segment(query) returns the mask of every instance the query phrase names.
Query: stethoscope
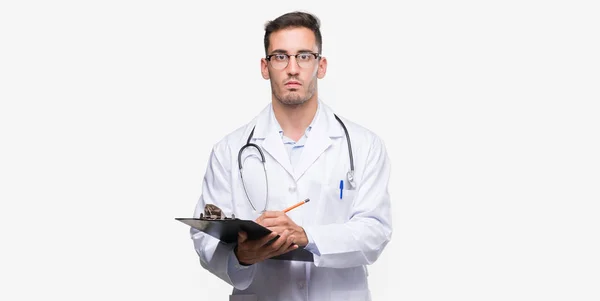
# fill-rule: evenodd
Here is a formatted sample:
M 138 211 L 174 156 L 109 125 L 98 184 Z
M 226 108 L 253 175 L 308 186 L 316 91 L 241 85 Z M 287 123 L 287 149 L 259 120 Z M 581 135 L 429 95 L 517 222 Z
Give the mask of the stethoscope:
M 248 193 L 243 176 L 243 163 L 246 162 L 241 160 L 242 153 L 244 149 L 251 147 L 255 148 L 259 153 L 261 162 L 265 176 L 266 186 L 266 200 L 264 208 L 261 212 L 265 212 L 268 205 L 269 198 L 268 195 L 268 181 L 265 156 L 261 148 L 256 144 L 250 142 L 253 136 L 255 128 L 254 126 L 247 139 L 247 141 L 245 145 L 241 147 L 238 153 L 238 165 L 244 191 L 247 198 L 254 211 L 257 211 L 255 205 L 251 200 Z M 356 187 L 354 179 L 354 166 L 352 150 L 351 143 L 348 131 L 345 125 L 339 117 L 335 114 L 333 114 L 342 127 L 345 133 L 348 149 L 350 165 L 350 169 L 347 173 L 347 178 L 348 182 L 352 188 Z

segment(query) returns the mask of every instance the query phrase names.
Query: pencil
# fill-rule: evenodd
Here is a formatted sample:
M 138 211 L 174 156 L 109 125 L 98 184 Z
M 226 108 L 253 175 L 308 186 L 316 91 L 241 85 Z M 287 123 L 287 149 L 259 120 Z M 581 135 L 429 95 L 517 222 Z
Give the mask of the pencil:
M 306 203 L 310 201 L 311 200 L 307 198 L 306 200 L 305 198 L 305 200 L 298 203 L 290 207 L 289 207 L 282 212 L 288 213 L 287 212 Z

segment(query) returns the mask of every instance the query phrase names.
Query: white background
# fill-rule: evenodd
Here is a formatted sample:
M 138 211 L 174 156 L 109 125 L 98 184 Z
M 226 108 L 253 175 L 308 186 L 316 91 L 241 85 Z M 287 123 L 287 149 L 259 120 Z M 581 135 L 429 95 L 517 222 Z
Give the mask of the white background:
M 185 226 L 173 218 L 192 215 L 212 144 L 256 115 L 270 100 L 269 84 L 259 76 L 264 22 L 295 8 L 315 13 L 322 19 L 323 51 L 329 60 L 328 75 L 319 84 L 321 97 L 340 114 L 378 133 L 385 141 L 393 164 L 390 191 L 393 198 L 394 236 L 386 251 L 370 269 L 370 285 L 375 300 L 600 300 L 599 202 L 600 198 L 599 90 L 600 76 L 600 12 L 592 1 L 428 1 L 319 3 L 325 1 L 116 1 L 3 1 L 0 5 L 0 264 L 1 300 L 208 300 L 226 300 L 231 288 L 201 268 Z

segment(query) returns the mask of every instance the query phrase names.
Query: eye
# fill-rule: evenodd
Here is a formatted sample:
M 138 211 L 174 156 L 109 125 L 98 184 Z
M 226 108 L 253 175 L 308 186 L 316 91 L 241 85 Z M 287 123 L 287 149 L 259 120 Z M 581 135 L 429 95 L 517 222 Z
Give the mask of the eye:
M 277 61 L 285 61 L 287 60 L 287 56 L 284 54 L 276 54 L 271 57 Z
M 297 59 L 301 61 L 306 61 L 310 60 L 313 56 L 312 54 L 308 53 L 300 53 L 299 55 L 298 53 Z

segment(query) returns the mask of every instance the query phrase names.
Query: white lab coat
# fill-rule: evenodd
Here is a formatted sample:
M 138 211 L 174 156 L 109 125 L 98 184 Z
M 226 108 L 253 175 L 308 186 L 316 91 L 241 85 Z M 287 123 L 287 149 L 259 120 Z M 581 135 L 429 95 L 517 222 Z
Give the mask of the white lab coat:
M 311 198 L 309 202 L 289 212 L 288 216 L 304 229 L 318 248 L 319 255 L 314 254 L 314 262 L 267 260 L 253 265 L 248 268 L 241 267 L 233 254 L 233 245 L 224 244 L 204 233 L 191 229 L 192 238 L 202 266 L 234 287 L 230 300 L 258 300 L 262 301 L 301 300 L 336 301 L 371 300 L 367 279 L 368 273 L 366 266 L 376 261 L 391 238 L 392 224 L 388 183 L 390 172 L 390 163 L 383 142 L 371 131 L 341 117 L 350 135 L 354 159 L 356 188 L 352 189 L 346 180 L 350 167 L 348 149 L 343 129 L 335 118 L 332 110 L 319 99 L 319 109 L 297 166 L 293 168 L 279 132 L 270 104 L 253 120 L 225 137 L 214 146 L 207 168 L 200 198 L 193 216 L 198 217 L 207 203 L 216 204 L 228 216 L 234 213 L 237 218 L 255 220 L 261 213 L 253 211 L 244 193 L 238 168 L 238 151 L 244 145 L 253 127 L 256 126 L 251 142 L 261 146 L 266 158 L 269 186 L 269 202 L 267 210 L 282 210 L 306 198 Z M 244 177 L 249 191 L 253 189 L 252 179 L 264 179 L 264 172 L 257 167 L 250 178 L 244 164 Z M 341 200 L 339 182 L 343 179 L 345 184 Z M 233 272 L 228 269 L 228 264 L 234 266 Z M 214 295 L 205 290 L 202 295 Z

